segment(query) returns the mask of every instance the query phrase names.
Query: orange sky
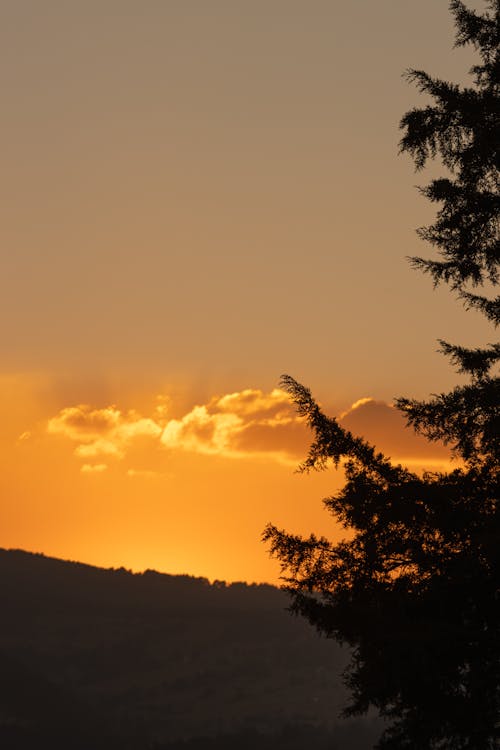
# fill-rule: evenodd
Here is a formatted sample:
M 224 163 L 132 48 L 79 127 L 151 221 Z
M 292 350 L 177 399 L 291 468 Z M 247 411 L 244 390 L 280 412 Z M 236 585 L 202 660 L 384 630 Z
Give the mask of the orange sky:
M 166 390 L 151 397 L 149 407 L 138 393 L 141 410 L 117 403 L 102 405 L 73 403 L 57 409 L 49 378 L 16 376 L 2 379 L 2 410 L 7 428 L 1 449 L 6 460 L 1 479 L 1 512 L 2 544 L 107 566 L 124 565 L 138 571 L 150 567 L 174 573 L 188 572 L 213 578 L 274 581 L 278 572 L 258 540 L 265 524 L 270 520 L 298 532 L 339 533 L 321 507 L 321 499 L 339 486 L 342 474 L 329 472 L 307 476 L 294 473 L 294 468 L 305 455 L 309 435 L 281 391 L 264 392 L 254 389 L 213 396 L 206 403 L 198 402 L 179 408 L 188 399 L 179 397 L 177 403 Z M 448 453 L 413 436 L 396 410 L 386 403 L 365 398 L 339 414 L 343 425 L 370 438 L 393 456 L 417 469 L 447 466 Z
M 225 579 L 276 580 L 277 570 L 258 539 L 267 520 L 294 530 L 335 532 L 320 502 L 341 480 L 333 474 L 302 477 L 292 473 L 308 441 L 276 385 L 286 371 L 310 387 L 323 404 L 353 429 L 372 438 L 396 458 L 431 467 L 444 460 L 444 453 L 412 438 L 389 403 L 397 395 L 421 396 L 451 387 L 458 378 L 435 350 L 437 337 L 475 346 L 488 338 L 488 328 L 472 313 L 464 313 L 446 290 L 432 292 L 428 280 L 411 271 L 403 256 L 427 252 L 413 232 L 433 215 L 413 186 L 424 181 L 397 152 L 399 118 L 420 99 L 400 76 L 411 65 L 454 80 L 463 78 L 471 60 L 465 51 L 452 51 L 453 29 L 446 2 L 422 0 L 418 3 L 320 0 L 88 0 L 84 2 L 8 0 L 0 10 L 4 158 L 2 162 L 0 315 L 2 428 L 0 437 L 5 466 L 1 476 L 0 544 L 99 564 L 190 573 Z

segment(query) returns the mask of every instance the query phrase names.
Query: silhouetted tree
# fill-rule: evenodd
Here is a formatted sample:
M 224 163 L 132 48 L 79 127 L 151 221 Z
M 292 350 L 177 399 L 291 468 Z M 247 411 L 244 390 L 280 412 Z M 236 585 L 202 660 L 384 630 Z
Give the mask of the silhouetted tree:
M 347 479 L 342 490 L 323 502 L 349 533 L 339 544 L 311 535 L 308 539 L 268 526 L 263 536 L 282 565 L 285 586 L 292 599 L 291 610 L 306 617 L 322 634 L 351 645 L 353 656 L 345 677 L 353 698 L 346 715 L 364 713 L 371 704 L 389 721 L 377 747 L 402 749 L 491 750 L 500 746 L 500 630 L 498 477 L 499 473 L 499 380 L 492 371 L 500 356 L 499 344 L 473 350 L 441 342 L 442 350 L 468 379 L 468 383 L 424 402 L 401 398 L 397 403 L 411 425 L 430 440 L 442 440 L 451 447 L 461 467 L 449 472 L 429 472 L 419 475 L 397 465 L 323 413 L 307 389 L 287 375 L 281 380 L 315 435 L 302 470 L 323 469 L 327 464 L 343 465 Z M 500 299 L 488 297 L 498 283 L 498 244 L 499 174 L 498 151 L 500 4 L 494 0 L 482 16 L 455 0 L 450 5 L 457 28 L 457 45 L 472 44 L 481 60 L 472 70 L 473 86 L 464 87 L 438 80 L 417 69 L 406 74 L 432 100 L 429 105 L 411 110 L 402 119 L 401 151 L 411 154 L 418 170 L 431 158 L 440 157 L 450 176 L 434 180 L 421 191 L 440 206 L 435 223 L 418 233 L 437 248 L 439 260 L 411 259 L 415 266 L 430 274 L 435 284 L 447 282 L 469 308 L 476 308 L 496 326 L 500 318 Z

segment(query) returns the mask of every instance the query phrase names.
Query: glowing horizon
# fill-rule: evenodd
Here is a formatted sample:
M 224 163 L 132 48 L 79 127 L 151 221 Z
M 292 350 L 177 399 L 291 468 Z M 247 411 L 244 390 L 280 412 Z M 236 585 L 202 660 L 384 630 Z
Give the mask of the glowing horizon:
M 298 533 L 341 534 L 322 507 L 321 499 L 341 485 L 342 471 L 301 476 L 294 471 L 307 452 L 310 435 L 284 392 L 276 388 L 268 392 L 253 388 L 212 396 L 205 404 L 195 401 L 181 409 L 168 394 L 150 394 L 151 412 L 114 405 L 69 405 L 49 412 L 48 405 L 39 399 L 44 390 L 33 383 L 21 389 L 12 383 L 10 404 L 4 403 L 4 414 L 10 417 L 11 437 L 1 445 L 8 467 L 3 476 L 2 545 L 109 567 L 124 567 L 137 571 L 153 568 L 170 573 L 187 573 L 215 579 L 277 582 L 279 571 L 260 542 L 260 534 L 269 519 L 295 528 Z M 376 438 L 379 447 L 414 470 L 441 470 L 450 466 L 448 451 L 413 435 L 404 425 L 403 417 L 389 404 L 364 396 L 340 414 L 341 424 L 355 432 Z M 31 415 L 15 413 L 18 403 L 29 407 Z M 14 495 L 9 497 L 8 487 L 17 487 Z

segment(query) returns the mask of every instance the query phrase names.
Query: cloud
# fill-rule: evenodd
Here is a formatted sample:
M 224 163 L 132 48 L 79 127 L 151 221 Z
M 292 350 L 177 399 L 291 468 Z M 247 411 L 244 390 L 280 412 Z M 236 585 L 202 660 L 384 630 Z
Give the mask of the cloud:
M 232 458 L 267 457 L 282 463 L 296 462 L 307 447 L 307 433 L 302 419 L 297 416 L 286 394 L 278 388 L 267 394 L 257 389 L 247 389 L 218 397 L 212 398 L 208 404 L 196 406 L 180 419 L 171 420 L 166 424 L 161 437 L 162 444 L 169 449 L 181 449 L 208 455 L 218 455 Z
M 450 459 L 450 450 L 440 443 L 431 443 L 421 436 L 415 434 L 411 427 L 406 427 L 406 422 L 402 413 L 390 404 L 370 398 L 362 398 L 357 401 L 338 418 L 342 425 L 354 434 L 363 437 L 387 455 L 398 461 L 410 465 L 443 465 L 448 463 Z
M 108 466 L 102 462 L 98 464 L 86 464 L 82 465 L 81 470 L 82 473 L 101 473 L 107 470 Z
M 141 437 L 152 438 L 158 438 L 162 431 L 162 427 L 152 419 L 142 417 L 133 411 L 123 413 L 114 406 L 99 409 L 95 409 L 88 405 L 79 405 L 62 409 L 58 415 L 49 420 L 47 429 L 50 434 L 62 435 L 79 444 L 75 449 L 75 454 L 83 458 L 95 457 L 104 455 L 119 458 L 123 458 L 131 444 L 134 440 Z
M 47 423 L 48 434 L 63 436 L 75 443 L 75 455 L 82 459 L 114 458 L 124 459 L 139 439 L 148 440 L 164 449 L 231 458 L 261 457 L 282 463 L 297 463 L 307 448 L 308 436 L 302 419 L 297 416 L 286 394 L 278 389 L 266 393 L 258 389 L 247 389 L 214 397 L 208 403 L 195 405 L 180 418 L 167 419 L 168 399 L 159 396 L 160 408 L 156 407 L 152 417 L 144 417 L 134 411 L 123 412 L 116 406 L 97 408 L 84 404 L 64 408 Z M 152 476 L 148 470 L 140 471 L 129 469 L 128 476 Z M 106 465 L 85 463 L 83 472 L 98 471 L 97 467 Z
M 340 421 L 355 411 L 368 404 L 372 405 L 373 404 L 388 406 L 389 405 L 382 401 L 376 402 L 372 397 L 364 397 L 359 399 L 355 402 L 346 410 L 339 415 L 338 419 Z
M 267 393 L 257 389 L 247 389 L 227 394 L 215 396 L 206 403 L 195 405 L 181 417 L 168 419 L 168 399 L 160 397 L 161 409 L 155 408 L 152 418 L 143 416 L 134 411 L 123 412 L 114 405 L 98 409 L 85 404 L 64 408 L 48 422 L 48 433 L 61 435 L 76 443 L 75 455 L 84 460 L 94 459 L 95 463 L 85 463 L 81 471 L 103 472 L 107 465 L 101 459 L 134 459 L 132 453 L 140 441 L 147 457 L 156 448 L 166 449 L 170 454 L 178 451 L 235 459 L 257 458 L 295 466 L 305 457 L 311 438 L 303 419 L 299 418 L 286 393 L 278 389 Z M 362 436 L 393 459 L 409 465 L 443 465 L 449 461 L 449 451 L 442 445 L 430 443 L 406 427 L 403 415 L 389 404 L 366 397 L 358 400 L 339 416 L 340 423 L 354 434 Z M 130 477 L 150 477 L 158 470 L 156 453 L 155 466 L 147 465 L 140 470 L 129 467 L 127 473 Z
M 165 475 L 155 471 L 142 469 L 134 469 L 132 468 L 127 470 L 127 476 L 132 477 L 136 477 L 149 479 L 156 478 L 160 476 L 168 476 L 170 475 Z

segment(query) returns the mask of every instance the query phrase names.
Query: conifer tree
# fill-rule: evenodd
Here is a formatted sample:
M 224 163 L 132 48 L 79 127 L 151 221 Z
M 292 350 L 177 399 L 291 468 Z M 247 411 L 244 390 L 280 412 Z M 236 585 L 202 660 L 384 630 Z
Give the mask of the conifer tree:
M 362 438 L 356 437 L 323 413 L 308 389 L 287 375 L 281 381 L 315 436 L 301 471 L 342 465 L 346 474 L 344 488 L 324 501 L 326 508 L 349 533 L 338 544 L 318 536 L 300 537 L 269 525 L 263 535 L 282 567 L 284 586 L 291 596 L 291 611 L 307 618 L 322 634 L 351 646 L 352 660 L 344 676 L 352 696 L 345 715 L 363 714 L 372 705 L 388 722 L 377 747 L 381 750 L 490 750 L 500 747 L 500 645 L 499 410 L 499 379 L 495 372 L 500 356 L 499 343 L 473 349 L 441 341 L 441 349 L 468 381 L 425 402 L 400 397 L 396 402 L 412 427 L 432 441 L 441 440 L 450 446 L 461 467 L 447 472 L 414 473 L 388 459 Z M 481 312 L 496 327 L 500 320 L 500 298 L 493 296 L 498 283 L 499 154 L 500 1 L 491 0 L 482 15 L 471 10 L 459 0 L 449 3 L 457 29 L 456 45 L 473 45 L 480 60 L 471 70 L 472 86 L 464 87 L 437 79 L 420 70 L 410 70 L 406 77 L 431 98 L 431 104 L 410 110 L 401 120 L 401 151 L 409 154 L 420 171 L 429 159 L 440 158 L 448 176 L 432 180 L 421 192 L 439 207 L 435 223 L 418 231 L 421 237 L 437 249 L 437 259 L 411 258 L 412 265 L 430 275 L 435 285 L 446 283 L 468 308 Z

